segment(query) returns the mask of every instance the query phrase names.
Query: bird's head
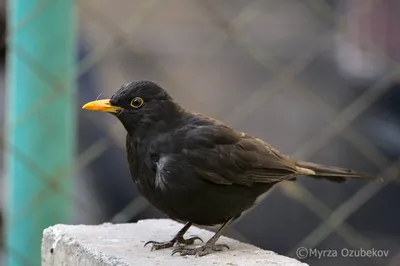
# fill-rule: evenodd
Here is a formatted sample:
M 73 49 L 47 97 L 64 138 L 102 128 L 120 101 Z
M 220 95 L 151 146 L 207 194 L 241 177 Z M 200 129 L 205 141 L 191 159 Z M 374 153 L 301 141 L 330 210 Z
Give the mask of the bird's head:
M 173 119 L 178 117 L 182 109 L 173 100 L 166 91 L 154 82 L 141 80 L 143 81 L 134 81 L 122 86 L 110 99 L 105 99 L 93 101 L 85 104 L 82 108 L 87 110 L 105 112 L 115 115 L 121 122 L 129 133 L 133 133 L 147 128 L 156 126 L 160 128 L 165 126 L 171 123 Z

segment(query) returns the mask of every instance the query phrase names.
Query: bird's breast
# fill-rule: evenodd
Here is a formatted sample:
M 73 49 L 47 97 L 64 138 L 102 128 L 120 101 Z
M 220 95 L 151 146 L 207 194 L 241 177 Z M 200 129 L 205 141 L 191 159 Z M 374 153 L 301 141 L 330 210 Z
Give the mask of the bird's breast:
M 137 138 L 132 138 L 127 136 L 126 146 L 127 156 L 131 177 L 133 181 L 137 187 L 140 193 L 151 202 L 153 203 L 154 199 L 154 183 L 156 172 L 153 166 L 152 160 L 154 160 L 149 152 L 149 150 L 144 143 Z
M 246 186 L 215 184 L 204 179 L 199 173 L 199 165 L 194 165 L 184 153 L 169 152 L 164 149 L 160 150 L 155 149 L 154 141 L 151 145 L 145 142 L 132 143 L 127 145 L 128 159 L 132 178 L 141 194 L 158 209 L 174 219 L 185 221 L 190 221 L 197 224 L 206 225 L 211 225 L 221 223 L 227 219 L 233 217 L 237 217 L 243 211 L 251 207 L 256 199 L 264 189 L 257 189 Z M 211 171 L 214 169 L 201 169 L 204 171 Z

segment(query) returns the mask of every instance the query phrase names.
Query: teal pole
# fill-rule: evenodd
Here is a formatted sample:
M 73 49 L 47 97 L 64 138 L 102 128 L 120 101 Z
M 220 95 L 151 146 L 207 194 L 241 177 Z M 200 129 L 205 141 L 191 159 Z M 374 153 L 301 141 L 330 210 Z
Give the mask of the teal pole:
M 40 248 L 43 229 L 57 223 L 68 223 L 72 201 L 71 196 L 75 147 L 75 114 L 75 81 L 77 33 L 76 26 L 77 17 L 75 0 L 8 0 L 8 32 L 6 120 L 6 130 L 5 134 L 6 148 L 5 156 L 6 164 L 7 206 L 5 218 L 6 224 L 6 263 L 10 266 L 40 265 L 41 257 Z

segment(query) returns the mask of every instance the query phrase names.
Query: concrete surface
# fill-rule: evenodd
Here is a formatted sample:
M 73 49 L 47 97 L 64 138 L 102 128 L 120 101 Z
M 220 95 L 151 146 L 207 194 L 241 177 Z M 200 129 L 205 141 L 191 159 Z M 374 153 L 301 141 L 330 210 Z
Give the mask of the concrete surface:
M 231 248 L 226 251 L 213 253 L 203 257 L 195 257 L 191 256 L 183 257 L 177 254 L 171 256 L 172 249 L 150 251 L 150 246 L 144 247 L 144 243 L 149 240 L 170 240 L 177 231 L 183 226 L 179 223 L 166 219 L 143 220 L 133 224 L 104 224 L 95 226 L 87 225 L 56 225 L 45 229 L 42 244 L 42 266 L 95 266 L 116 265 L 120 266 L 143 265 L 174 265 L 178 266 L 185 265 L 227 265 L 231 266 L 242 265 L 251 266 L 272 265 L 276 266 L 285 265 L 295 266 L 300 265 L 307 265 L 296 260 L 279 255 L 271 251 L 266 251 L 250 245 L 241 243 L 229 238 L 221 237 L 218 242 L 228 244 Z M 192 227 L 185 236 L 198 235 L 206 241 L 214 234 L 209 231 Z

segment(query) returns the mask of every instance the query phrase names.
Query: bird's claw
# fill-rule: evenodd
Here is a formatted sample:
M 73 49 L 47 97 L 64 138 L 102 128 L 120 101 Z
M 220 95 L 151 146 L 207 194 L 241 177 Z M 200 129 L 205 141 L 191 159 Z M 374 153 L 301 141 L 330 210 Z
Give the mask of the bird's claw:
M 222 251 L 225 249 L 223 248 L 229 249 L 229 246 L 225 244 L 216 244 L 210 245 L 206 244 L 204 245 L 199 247 L 191 248 L 183 246 L 174 249 L 171 255 L 172 256 L 177 253 L 178 253 L 182 256 L 190 255 L 194 255 L 198 257 L 204 256 L 213 252 Z
M 172 247 L 173 246 L 176 244 L 183 245 L 191 245 L 193 244 L 195 240 L 200 240 L 202 243 L 203 241 L 200 237 L 196 236 L 186 239 L 182 238 L 184 237 L 176 238 L 175 238 L 169 241 L 161 242 L 153 241 L 149 241 L 144 244 L 144 247 L 148 245 L 148 244 L 152 244 L 152 246 L 151 251 L 163 249 Z
M 203 244 L 204 242 L 200 237 L 196 236 L 186 239 L 183 238 L 183 237 L 177 240 L 179 241 L 175 242 L 181 245 L 190 245 L 194 244 L 194 241 L 197 240 L 201 241 Z
M 151 251 L 163 249 L 171 247 L 175 244 L 176 241 L 175 240 L 171 240 L 171 241 L 160 242 L 154 241 L 149 241 L 144 244 L 144 247 L 148 245 L 148 244 L 152 244 Z

